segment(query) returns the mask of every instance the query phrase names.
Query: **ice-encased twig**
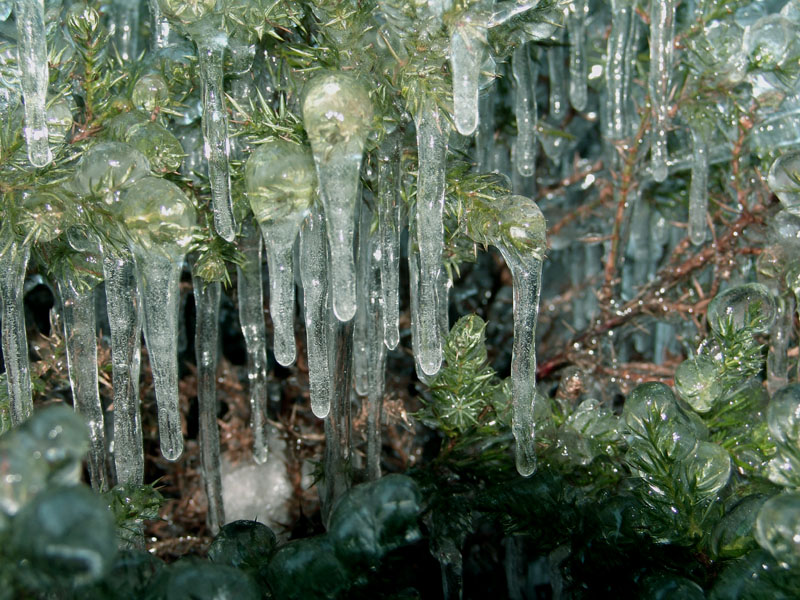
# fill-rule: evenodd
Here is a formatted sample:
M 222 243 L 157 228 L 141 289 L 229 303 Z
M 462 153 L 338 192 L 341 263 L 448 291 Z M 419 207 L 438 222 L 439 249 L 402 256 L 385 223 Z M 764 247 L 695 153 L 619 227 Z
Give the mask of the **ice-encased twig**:
M 144 458 L 140 411 L 139 386 L 142 323 L 141 308 L 137 287 L 133 257 L 126 252 L 116 252 L 104 247 L 103 252 L 103 265 L 108 314 L 111 336 L 112 380 L 114 412 L 114 461 L 118 483 L 142 484 L 144 479 Z
M 13 239 L 10 227 L 6 226 L 0 239 L 0 295 L 2 301 L 2 346 L 5 365 L 12 425 L 18 425 L 32 415 L 33 408 L 28 346 L 24 316 L 24 298 L 23 289 L 26 269 L 30 253 L 30 245 Z
M 415 116 L 418 148 L 418 172 L 416 214 L 416 229 L 420 268 L 419 279 L 419 311 L 420 325 L 419 329 L 418 364 L 426 375 L 432 375 L 438 372 L 442 359 L 442 336 L 437 325 L 438 313 L 437 284 L 442 266 L 443 238 L 443 213 L 445 194 L 446 161 L 449 126 L 436 107 L 426 103 Z
M 196 316 L 195 343 L 199 413 L 199 437 L 201 456 L 201 462 L 208 504 L 207 520 L 211 533 L 216 533 L 225 522 L 220 465 L 220 444 L 217 417 L 218 405 L 216 391 L 216 380 L 219 328 L 219 311 L 221 295 L 221 284 L 217 282 L 207 282 L 193 273 L 193 286 Z
M 692 129 L 692 154 L 691 177 L 689 196 L 689 212 L 688 227 L 690 240 L 695 245 L 701 245 L 706 239 L 706 215 L 708 203 L 708 181 L 709 161 L 707 140 L 700 130 Z
M 14 0 L 18 38 L 18 49 L 22 91 L 24 102 L 25 125 L 24 130 L 29 160 L 34 167 L 44 167 L 52 161 L 52 153 L 49 145 L 46 106 L 47 87 L 49 83 L 45 26 L 44 19 L 44 0 Z
M 575 0 L 570 6 L 567 20 L 570 44 L 569 69 L 569 99 L 576 111 L 583 111 L 586 107 L 588 99 L 587 80 L 588 76 L 585 52 L 585 23 L 588 12 L 588 0 Z
M 520 44 L 514 51 L 512 62 L 512 71 L 515 84 L 514 93 L 514 107 L 517 126 L 517 135 L 514 154 L 514 163 L 517 170 L 520 174 L 526 177 L 534 175 L 536 158 L 536 141 L 537 109 L 534 82 L 535 76 L 535 67 L 529 55 L 527 44 Z
M 223 76 L 223 57 L 227 42 L 227 36 L 222 32 L 218 32 L 213 35 L 209 33 L 195 40 L 197 45 L 201 80 L 203 89 L 203 107 L 202 122 L 205 144 L 205 154 L 208 164 L 208 170 L 211 187 L 215 230 L 225 241 L 234 241 L 235 229 L 230 184 L 229 158 L 230 154 L 230 143 L 228 133 L 228 119 L 224 99 Z
M 179 286 L 182 262 L 157 251 L 135 254 L 137 282 L 142 301 L 143 313 L 143 330 L 152 372 L 158 415 L 160 447 L 165 460 L 176 461 L 183 453 L 183 436 L 179 404 L 178 381 L 178 358 L 177 354 L 179 307 Z
M 381 272 L 383 311 L 383 339 L 387 348 L 393 350 L 399 344 L 399 272 L 402 208 L 400 196 L 400 132 L 395 132 L 387 137 L 379 151 L 378 174 L 378 204 L 379 226 L 378 232 L 381 242 Z
M 466 14 L 453 27 L 450 34 L 450 58 L 453 86 L 453 96 L 454 122 L 459 133 L 469 136 L 473 134 L 478 124 L 478 99 L 480 72 L 485 57 L 487 44 L 486 39 L 488 29 L 473 16 Z
M 90 439 L 89 456 L 89 468 L 91 485 L 95 490 L 105 491 L 109 488 L 106 473 L 106 449 L 104 415 L 98 387 L 96 317 L 95 307 L 94 289 L 80 287 L 80 283 L 73 277 L 67 274 L 57 283 L 63 306 L 63 321 L 69 376 L 75 409 L 85 418 L 88 426 Z
M 652 108 L 651 150 L 651 167 L 654 180 L 659 183 L 665 180 L 668 173 L 667 162 L 668 158 L 667 135 L 669 104 L 669 89 L 674 40 L 675 0 L 650 0 L 650 56 L 649 89 Z
M 310 394 L 312 411 L 318 418 L 325 418 L 331 410 L 331 400 L 334 394 L 331 370 L 331 354 L 333 330 L 333 320 L 328 273 L 329 259 L 324 215 L 320 212 L 314 212 L 307 219 L 301 232 L 300 251 L 300 271 L 303 288 L 304 311 L 306 328 Z
M 266 424 L 267 412 L 267 373 L 266 332 L 264 316 L 262 269 L 262 239 L 261 234 L 252 219 L 248 218 L 242 222 L 242 236 L 238 241 L 238 247 L 244 258 L 243 266 L 237 267 L 237 285 L 239 304 L 239 316 L 247 352 L 247 369 L 249 386 L 251 414 L 251 425 L 254 437 L 253 455 L 256 462 L 265 463 L 268 456 L 268 448 Z
M 633 8 L 626 0 L 612 1 L 612 24 L 607 46 L 607 62 L 605 72 L 607 96 L 605 110 L 605 136 L 613 140 L 622 140 L 630 134 L 630 82 L 636 48 L 637 17 Z

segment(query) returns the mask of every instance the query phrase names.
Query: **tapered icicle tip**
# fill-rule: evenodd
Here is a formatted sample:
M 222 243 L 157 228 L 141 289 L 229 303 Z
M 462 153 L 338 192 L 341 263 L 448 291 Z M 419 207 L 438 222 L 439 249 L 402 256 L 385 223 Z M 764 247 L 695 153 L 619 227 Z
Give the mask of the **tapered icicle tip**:
M 353 245 L 355 226 L 355 209 L 359 194 L 359 180 L 362 157 L 367 136 L 371 128 L 373 109 L 368 93 L 358 80 L 347 73 L 321 73 L 307 84 L 302 104 L 303 120 L 311 145 L 318 176 L 320 193 L 324 207 L 332 262 L 331 275 L 334 313 L 340 321 L 349 321 L 356 312 L 355 286 L 355 266 L 353 256 Z
M 450 37 L 450 59 L 453 82 L 453 95 L 454 121 L 457 129 L 462 135 L 471 136 L 477 128 L 479 116 L 478 106 L 479 102 L 479 84 L 481 68 L 485 58 L 487 44 L 486 40 L 487 32 L 486 26 L 479 23 L 467 13 L 452 29 Z

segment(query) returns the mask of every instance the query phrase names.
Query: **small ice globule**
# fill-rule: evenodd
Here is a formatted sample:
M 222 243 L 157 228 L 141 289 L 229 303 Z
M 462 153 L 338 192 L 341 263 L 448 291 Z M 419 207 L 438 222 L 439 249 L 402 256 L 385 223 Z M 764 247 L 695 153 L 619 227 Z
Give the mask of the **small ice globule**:
M 302 103 L 303 122 L 311 144 L 318 177 L 320 193 L 325 211 L 332 266 L 332 284 L 334 313 L 340 321 L 349 321 L 356 312 L 355 272 L 353 246 L 355 223 L 355 210 L 358 197 L 359 177 L 364 146 L 371 127 L 373 109 L 368 93 L 357 79 L 343 72 L 329 73 L 319 74 L 307 84 Z
M 110 141 L 98 143 L 87 151 L 82 157 L 72 182 L 72 186 L 79 195 L 86 196 L 97 196 L 110 207 L 119 207 L 120 193 L 123 189 L 135 183 L 142 178 L 150 174 L 150 164 L 146 157 L 128 144 Z
M 767 333 L 775 320 L 777 312 L 775 302 L 769 291 L 764 285 L 757 283 L 750 283 L 732 287 L 719 294 L 709 303 L 707 315 L 709 324 L 713 331 L 720 332 L 722 323 L 730 317 L 735 328 L 740 329 L 750 325 L 755 333 Z M 753 320 L 749 323 L 745 322 L 749 319 Z
M 777 195 L 784 209 L 792 214 L 800 216 L 800 152 L 792 152 L 779 156 L 773 163 L 768 174 L 768 184 L 773 193 Z
M 169 460 L 175 460 L 182 454 L 183 444 L 178 398 L 178 375 L 177 352 L 179 292 L 178 285 L 184 256 L 193 238 L 197 214 L 192 203 L 176 185 L 161 178 L 146 177 L 127 190 L 123 199 L 123 216 L 136 264 L 137 281 L 142 300 L 144 315 L 144 334 L 150 357 L 158 408 L 160 441 L 163 455 Z
M 313 159 L 307 147 L 281 140 L 261 144 L 250 156 L 245 167 L 245 181 L 247 197 L 256 219 L 260 226 L 266 246 L 270 281 L 270 309 L 274 325 L 274 350 L 277 362 L 286 366 L 294 362 L 296 354 L 293 323 L 295 298 L 292 249 L 302 223 L 308 214 L 314 196 L 316 181 Z
M 800 384 L 795 383 L 782 388 L 773 395 L 767 409 L 767 422 L 771 434 L 777 442 L 789 444 L 800 450 Z
M 800 529 L 800 493 L 792 492 L 777 495 L 766 501 L 759 512 L 756 522 L 755 531 L 755 537 L 760 546 L 771 553 L 778 560 L 793 566 L 800 564 L 800 545 L 797 540 L 797 533 Z
M 696 356 L 688 359 L 679 365 L 675 373 L 675 387 L 680 395 L 696 412 L 703 413 L 710 411 L 713 405 L 723 392 L 719 370 L 712 360 L 705 356 Z

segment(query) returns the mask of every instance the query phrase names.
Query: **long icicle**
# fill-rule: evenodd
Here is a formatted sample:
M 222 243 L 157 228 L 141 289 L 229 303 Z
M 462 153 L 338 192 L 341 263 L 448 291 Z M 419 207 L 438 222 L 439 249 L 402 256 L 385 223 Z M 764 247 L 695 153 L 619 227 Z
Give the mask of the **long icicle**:
M 238 278 L 239 316 L 247 352 L 247 366 L 251 413 L 251 425 L 254 437 L 253 455 L 256 462 L 265 463 L 268 457 L 268 449 L 266 423 L 267 413 L 267 378 L 266 333 L 264 315 L 262 272 L 262 239 L 261 234 L 252 219 L 248 218 L 242 222 L 242 236 L 238 241 L 238 247 L 244 258 L 243 266 L 237 268 Z
M 369 361 L 368 349 L 369 345 L 368 333 L 369 307 L 368 276 L 370 265 L 370 242 L 369 229 L 371 222 L 365 225 L 364 220 L 370 213 L 365 202 L 360 210 L 357 250 L 357 277 L 356 284 L 358 308 L 353 321 L 353 376 L 355 391 L 360 396 L 366 396 L 368 388 L 368 374 L 372 366 Z
M 160 49 L 169 46 L 170 40 L 171 27 L 169 21 L 164 15 L 159 4 L 159 0 L 148 0 L 151 21 L 152 43 L 153 49 Z
M 24 102 L 25 126 L 24 130 L 29 160 L 34 167 L 44 167 L 52 161 L 52 153 L 49 145 L 46 106 L 47 87 L 49 82 L 45 24 L 44 19 L 44 0 L 15 0 L 15 8 L 18 39 L 18 48 L 22 90 Z
M 515 86 L 514 91 L 514 107 L 517 126 L 517 136 L 515 144 L 514 159 L 515 166 L 520 175 L 527 177 L 534 175 L 536 158 L 536 142 L 537 110 L 534 77 L 534 66 L 529 54 L 527 44 L 520 44 L 514 51 L 512 61 L 512 69 Z
M 12 425 L 17 425 L 26 420 L 33 412 L 28 346 L 24 316 L 24 305 L 23 290 L 26 269 L 30 253 L 30 245 L 14 240 L 7 225 L 3 230 L 2 245 L 0 249 L 0 297 L 2 301 L 2 347 L 5 364 Z
M 653 177 L 656 182 L 663 182 L 668 175 L 667 162 L 668 158 L 667 139 L 670 81 L 674 41 L 675 0 L 651 0 L 650 7 L 650 56 L 649 89 L 652 108 L 651 151 L 651 166 Z
M 94 288 L 81 289 L 79 280 L 67 273 L 57 284 L 63 305 L 63 321 L 67 354 L 67 362 L 75 409 L 86 419 L 90 435 L 89 466 L 91 486 L 96 490 L 105 491 L 109 488 L 106 473 L 106 457 L 105 431 L 103 409 L 99 393 L 97 362 L 97 339 Z
M 438 372 L 442 359 L 442 335 L 437 325 L 438 313 L 437 284 L 442 266 L 443 230 L 443 213 L 445 193 L 447 145 L 450 127 L 437 108 L 429 103 L 422 107 L 415 117 L 418 149 L 418 173 L 416 211 L 416 230 L 420 267 L 419 290 L 419 365 L 425 374 L 432 375 Z
M 708 204 L 708 175 L 709 167 L 708 144 L 703 132 L 698 128 L 692 128 L 692 147 L 691 178 L 689 196 L 689 212 L 688 227 L 690 240 L 695 245 L 702 245 L 706 238 L 706 216 Z
M 629 113 L 630 99 L 629 89 L 631 73 L 635 56 L 637 18 L 634 10 L 627 0 L 612 0 L 612 24 L 607 46 L 607 63 L 605 71 L 607 95 L 605 110 L 605 136 L 612 140 L 621 140 L 629 135 L 631 122 Z
M 383 340 L 388 349 L 393 350 L 399 344 L 399 278 L 402 206 L 400 195 L 400 151 L 401 133 L 397 131 L 388 136 L 379 150 L 378 173 L 378 195 L 379 233 L 381 246 L 381 271 L 383 314 Z
M 585 52 L 585 23 L 588 12 L 588 0 L 576 0 L 570 4 L 567 21 L 570 43 L 569 68 L 569 99 L 576 111 L 582 111 L 586 108 L 588 100 L 588 91 L 587 80 L 588 76 Z
M 144 480 L 144 457 L 140 410 L 139 389 L 142 320 L 133 257 L 127 252 L 116 252 L 104 247 L 103 262 L 107 308 L 111 337 L 113 402 L 114 406 L 114 461 L 118 483 L 142 484 Z
M 549 48 L 547 52 L 547 58 L 549 74 L 549 113 L 548 118 L 554 125 L 559 126 L 567 115 L 568 107 L 568 94 L 566 86 L 567 82 L 564 76 L 565 60 L 565 55 L 563 43 L 564 37 L 563 30 L 559 30 L 555 35 L 555 40 L 556 44 Z
M 218 406 L 216 388 L 216 378 L 219 330 L 219 311 L 221 295 L 221 284 L 217 282 L 207 282 L 195 275 L 193 270 L 192 278 L 196 312 L 195 348 L 198 373 L 199 435 L 202 468 L 208 505 L 207 520 L 212 533 L 217 533 L 225 522 L 220 465 L 220 444 L 217 417 Z
M 205 142 L 205 150 L 211 187 L 215 229 L 220 236 L 227 241 L 233 241 L 235 236 L 235 227 L 231 197 L 229 164 L 230 144 L 228 133 L 228 118 L 224 99 L 223 76 L 223 58 L 228 39 L 223 32 L 213 34 L 197 35 L 197 40 L 200 74 L 203 90 L 203 105 L 202 124 Z
M 466 12 L 453 27 L 450 34 L 450 58 L 453 86 L 453 98 L 454 120 L 457 130 L 463 135 L 469 136 L 473 134 L 478 125 L 479 116 L 478 105 L 480 71 L 485 58 L 487 45 L 487 27 L 478 23 L 474 16 Z
M 128 0 L 113 0 L 111 6 L 112 17 L 114 26 L 114 43 L 120 58 L 125 61 L 138 59 L 139 26 L 140 12 L 140 2 L 136 1 L 132 2 Z
M 329 280 L 327 266 L 329 262 L 325 222 L 323 212 L 315 211 L 308 217 L 301 232 L 300 255 L 300 271 L 303 288 L 304 311 L 306 328 L 310 394 L 312 411 L 318 418 L 325 418 L 331 410 L 331 402 L 334 394 L 331 370 L 331 354 L 333 330 Z

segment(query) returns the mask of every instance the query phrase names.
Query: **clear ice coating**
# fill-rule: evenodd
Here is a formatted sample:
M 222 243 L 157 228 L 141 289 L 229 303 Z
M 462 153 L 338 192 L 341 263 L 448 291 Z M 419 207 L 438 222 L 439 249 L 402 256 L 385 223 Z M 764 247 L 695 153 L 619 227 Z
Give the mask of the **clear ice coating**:
M 219 339 L 219 311 L 221 295 L 221 284 L 217 282 L 207 282 L 193 273 L 192 278 L 196 312 L 195 347 L 197 367 L 199 418 L 199 441 L 202 468 L 208 505 L 207 520 L 212 533 L 216 533 L 225 522 L 220 465 L 220 444 L 217 420 L 218 405 L 216 391 L 216 376 Z
M 196 211 L 191 202 L 175 184 L 160 178 L 146 177 L 127 189 L 122 200 L 122 212 L 136 266 L 137 283 L 141 296 L 144 316 L 143 327 L 150 360 L 158 410 L 159 433 L 162 455 L 168 460 L 177 460 L 183 452 L 183 439 L 179 406 L 177 345 L 178 335 L 179 281 L 185 254 L 193 236 L 196 220 Z
M 653 177 L 658 183 L 664 181 L 668 173 L 667 163 L 668 159 L 667 132 L 669 115 L 670 71 L 671 73 L 674 41 L 675 0 L 650 0 L 650 55 L 649 90 L 652 109 L 651 140 L 651 166 Z
M 612 24 L 607 45 L 607 62 L 605 72 L 607 95 L 605 109 L 605 136 L 613 140 L 622 140 L 630 134 L 631 123 L 630 114 L 630 83 L 635 59 L 638 23 L 634 8 L 628 0 L 612 0 Z
M 516 442 L 516 463 L 518 472 L 525 477 L 531 475 L 536 469 L 534 405 L 536 401 L 536 369 L 535 336 L 539 302 L 542 265 L 546 243 L 546 225 L 544 217 L 535 202 L 525 197 L 512 195 L 502 199 L 495 204 L 497 218 L 487 235 L 489 242 L 499 249 L 512 274 L 514 333 L 511 370 L 512 386 L 512 429 Z
M 569 6 L 567 18 L 567 25 L 570 43 L 569 60 L 569 99 L 576 111 L 582 111 L 586 108 L 588 100 L 588 91 L 587 80 L 588 76 L 585 52 L 585 24 L 589 9 L 587 0 L 575 0 Z
M 400 162 L 401 136 L 398 131 L 388 135 L 378 152 L 378 233 L 380 238 L 382 298 L 383 306 L 383 337 L 386 347 L 391 350 L 397 347 L 399 340 L 399 284 L 402 205 L 400 195 Z
M 367 92 L 355 78 L 344 72 L 319 74 L 307 84 L 302 103 L 304 125 L 310 140 L 319 183 L 319 191 L 325 211 L 332 268 L 331 276 L 334 313 L 340 321 L 349 321 L 356 312 L 355 269 L 353 250 L 356 204 L 359 199 L 359 181 L 362 157 L 373 114 L 372 104 Z
M 694 245 L 701 245 L 706 239 L 706 215 L 708 204 L 708 171 L 709 167 L 708 144 L 704 133 L 697 128 L 692 128 L 692 147 L 691 178 L 689 194 L 689 215 L 688 224 L 689 238 Z
M 89 462 L 90 480 L 93 488 L 100 491 L 105 491 L 109 488 L 106 473 L 106 454 L 105 431 L 103 409 L 99 393 L 97 362 L 97 340 L 94 287 L 86 281 L 80 281 L 77 277 L 66 275 L 57 283 L 63 306 L 62 316 L 65 333 L 65 339 L 69 376 L 75 409 L 84 417 L 88 426 L 90 439 Z M 92 264 L 97 269 L 101 268 L 96 256 Z M 91 284 L 96 284 L 99 277 Z
M 419 344 L 416 348 L 418 364 L 425 374 L 432 375 L 438 372 L 442 361 L 442 336 L 437 324 L 439 300 L 437 296 L 439 276 L 442 266 L 443 238 L 443 212 L 446 188 L 446 161 L 449 133 L 449 124 L 437 107 L 427 102 L 415 116 L 418 151 L 418 169 L 416 215 L 416 233 L 419 256 L 419 329 Z
M 300 234 L 300 272 L 303 289 L 304 311 L 306 328 L 310 394 L 312 411 L 319 418 L 327 417 L 331 409 L 331 402 L 334 392 L 334 383 L 331 371 L 331 354 L 333 346 L 334 327 L 328 271 L 329 258 L 324 215 L 319 211 L 314 211 L 307 217 Z
M 535 77 L 535 65 L 530 56 L 527 44 L 520 44 L 514 51 L 512 61 L 512 71 L 515 84 L 514 93 L 514 108 L 517 125 L 517 136 L 514 149 L 514 164 L 520 175 L 527 177 L 534 175 L 536 158 L 536 144 L 537 108 L 534 83 Z
M 778 197 L 784 210 L 795 215 L 800 215 L 800 152 L 788 152 L 777 158 L 771 166 L 768 177 L 768 184 L 773 193 Z
M 730 319 L 736 329 L 743 329 L 748 322 L 755 333 L 765 333 L 769 331 L 776 319 L 776 307 L 775 302 L 768 288 L 759 283 L 748 283 L 729 288 L 715 296 L 708 306 L 707 317 L 709 325 L 716 332 L 721 331 L 723 321 Z
M 44 167 L 52 161 L 52 152 L 49 144 L 46 105 L 47 88 L 49 83 L 44 12 L 44 0 L 15 0 L 15 7 L 22 92 L 24 101 L 25 123 L 24 131 L 30 163 L 36 167 Z
M 301 225 L 309 212 L 316 188 L 316 179 L 313 159 L 307 147 L 282 140 L 275 140 L 259 146 L 249 157 L 245 170 L 245 181 L 247 197 L 256 219 L 260 226 L 267 249 L 270 289 L 270 311 L 274 326 L 274 353 L 278 363 L 287 366 L 294 362 L 296 355 L 294 328 L 295 296 L 293 260 L 293 246 Z
M 159 49 L 167 47 L 170 43 L 170 33 L 171 29 L 169 21 L 164 14 L 159 4 L 159 0 L 148 0 L 148 4 L 150 15 L 152 38 L 152 43 L 153 49 Z
M 567 92 L 566 88 L 567 80 L 564 76 L 564 70 L 565 66 L 563 40 L 564 35 L 562 30 L 559 30 L 554 37 L 555 39 L 555 44 L 547 50 L 547 58 L 549 74 L 549 119 L 555 124 L 560 124 L 564 119 L 568 110 Z
M 459 133 L 469 136 L 473 134 L 478 125 L 479 115 L 478 107 L 479 85 L 481 70 L 485 58 L 487 46 L 487 28 L 476 16 L 466 12 L 461 15 L 452 27 L 450 34 L 450 60 L 453 84 L 453 102 L 454 122 Z
M 795 491 L 777 495 L 770 498 L 763 504 L 757 517 L 754 529 L 755 538 L 759 545 L 770 553 L 779 561 L 796 568 L 800 562 L 800 556 L 797 551 L 797 532 L 800 527 L 800 493 Z
M 140 2 L 131 2 L 127 0 L 111 0 L 111 11 L 113 26 L 114 45 L 121 59 L 126 61 L 138 58 L 138 53 L 140 9 Z
M 237 282 L 239 317 L 247 353 L 247 374 L 249 385 L 251 416 L 251 425 L 254 437 L 253 448 L 253 458 L 258 463 L 265 463 L 268 457 L 267 420 L 267 345 L 264 312 L 262 270 L 262 249 L 263 245 L 261 234 L 253 221 L 248 218 L 241 222 L 241 235 L 237 240 L 237 246 L 243 257 L 243 263 L 237 267 Z
M 136 280 L 134 258 L 127 250 L 117 251 L 111 248 L 103 248 L 103 267 L 111 341 L 112 378 L 114 413 L 114 461 L 118 483 L 142 484 L 144 479 L 144 461 L 139 392 L 140 359 L 142 322 L 141 307 Z
M 0 232 L 0 300 L 2 300 L 2 347 L 5 364 L 12 425 L 18 425 L 32 415 L 33 408 L 28 346 L 24 316 L 23 289 L 26 268 L 30 254 L 30 245 L 16 240 L 9 226 L 4 226 Z

